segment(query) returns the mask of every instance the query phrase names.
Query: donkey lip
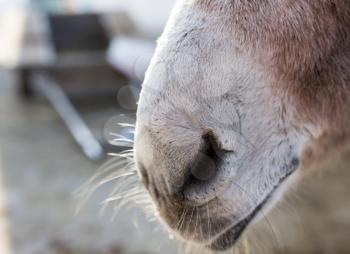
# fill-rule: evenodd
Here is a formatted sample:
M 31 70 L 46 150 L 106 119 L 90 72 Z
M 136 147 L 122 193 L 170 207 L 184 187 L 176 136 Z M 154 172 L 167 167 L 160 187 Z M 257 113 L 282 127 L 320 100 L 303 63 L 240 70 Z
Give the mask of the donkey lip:
M 270 200 L 275 192 L 287 178 L 293 174 L 296 170 L 296 168 L 292 170 L 286 175 L 282 178 L 277 185 L 257 207 L 246 217 L 229 229 L 225 231 L 209 245 L 206 247 L 215 251 L 225 251 L 233 247 L 244 231 L 250 224 L 257 215 L 265 206 Z
M 260 210 L 264 207 L 267 202 L 269 198 L 268 196 L 268 198 L 255 208 L 253 212 L 245 218 L 223 233 L 209 245 L 207 247 L 215 251 L 225 251 L 233 247 L 244 231 L 249 225 L 252 220 L 253 220 Z

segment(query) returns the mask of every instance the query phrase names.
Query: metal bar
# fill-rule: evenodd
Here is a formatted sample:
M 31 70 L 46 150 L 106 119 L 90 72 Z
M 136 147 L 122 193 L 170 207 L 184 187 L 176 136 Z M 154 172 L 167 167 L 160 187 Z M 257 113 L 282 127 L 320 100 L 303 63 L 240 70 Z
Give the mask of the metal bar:
M 38 73 L 33 76 L 33 85 L 40 91 L 44 94 L 49 101 L 65 123 L 68 129 L 75 140 L 81 147 L 84 153 L 89 159 L 94 160 L 99 160 L 104 156 L 104 152 L 102 146 L 94 136 L 84 121 L 74 107 L 59 84 L 56 83 L 55 80 L 48 75 L 44 73 Z

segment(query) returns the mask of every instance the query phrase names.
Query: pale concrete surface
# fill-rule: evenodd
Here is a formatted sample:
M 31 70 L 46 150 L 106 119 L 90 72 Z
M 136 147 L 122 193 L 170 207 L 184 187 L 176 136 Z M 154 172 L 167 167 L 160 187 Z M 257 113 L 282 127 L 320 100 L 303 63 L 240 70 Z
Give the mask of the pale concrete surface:
M 72 139 L 57 115 L 48 105 L 45 100 L 39 99 L 31 101 L 21 100 L 17 95 L 14 77 L 7 72 L 0 71 L 0 155 L 1 159 L 0 174 L 0 197 L 3 197 L 3 203 L 0 199 L 0 244 L 6 241 L 8 251 L 0 254 L 151 254 L 164 253 L 164 248 L 171 254 L 171 244 L 167 236 L 154 229 L 154 225 L 148 223 L 140 216 L 138 229 L 133 225 L 136 210 L 128 211 L 122 211 L 117 217 L 115 221 L 111 221 L 111 214 L 99 216 L 100 208 L 99 204 L 108 194 L 102 191 L 96 194 L 77 216 L 75 214 L 77 202 L 72 193 L 91 176 L 101 163 L 92 163 L 86 159 Z M 96 131 L 102 135 L 104 123 L 110 116 L 118 113 L 115 107 L 108 107 L 96 106 L 95 111 L 89 112 L 86 108 L 94 109 L 94 101 L 93 104 L 81 103 L 81 109 Z

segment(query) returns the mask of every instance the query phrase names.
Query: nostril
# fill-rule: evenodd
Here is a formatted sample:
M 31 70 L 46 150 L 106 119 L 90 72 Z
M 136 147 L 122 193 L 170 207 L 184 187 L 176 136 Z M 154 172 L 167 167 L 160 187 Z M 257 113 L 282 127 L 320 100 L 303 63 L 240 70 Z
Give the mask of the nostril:
M 217 140 L 211 131 L 203 136 L 203 145 L 196 158 L 190 167 L 190 179 L 195 180 L 203 181 L 207 181 L 211 179 L 215 174 L 218 167 L 221 162 L 220 153 L 220 149 Z
M 178 195 L 185 198 L 184 193 L 191 189 L 198 189 L 205 188 L 210 182 L 217 175 L 217 171 L 220 166 L 222 162 L 221 157 L 223 153 L 220 149 L 217 140 L 211 131 L 203 136 L 203 144 L 201 149 L 195 158 L 188 167 L 187 171 L 188 173 L 184 185 L 178 188 Z
M 207 181 L 211 179 L 215 175 L 219 160 L 219 158 L 215 155 L 211 155 L 207 153 L 201 152 L 200 152 L 197 157 L 195 162 L 189 167 L 190 174 L 189 178 L 187 180 L 189 183 L 193 181 Z

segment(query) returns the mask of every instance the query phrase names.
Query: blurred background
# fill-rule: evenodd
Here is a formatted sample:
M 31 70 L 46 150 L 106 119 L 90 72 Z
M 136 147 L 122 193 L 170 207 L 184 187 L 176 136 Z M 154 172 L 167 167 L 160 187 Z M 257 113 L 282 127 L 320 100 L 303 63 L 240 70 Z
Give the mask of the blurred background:
M 74 191 L 87 181 L 108 158 L 107 153 L 117 153 L 129 148 L 131 144 L 119 140 L 117 134 L 133 139 L 132 127 L 121 127 L 119 123 L 133 124 L 135 120 L 136 103 L 145 71 L 155 49 L 155 41 L 161 33 L 175 0 L 0 0 L 0 254 L 136 254 L 177 253 L 177 244 L 157 226 L 144 218 L 139 210 L 123 210 L 112 220 L 113 210 L 100 215 L 100 203 L 108 194 L 103 188 L 88 201 L 78 214 L 76 214 L 77 202 L 73 195 Z M 349 151 L 338 154 L 323 167 L 331 170 L 321 176 L 312 174 L 267 217 L 268 228 L 257 225 L 255 236 L 261 247 L 273 243 L 266 253 L 350 253 L 350 226 Z M 263 253 L 260 246 L 258 251 L 252 253 Z
M 129 147 L 117 142 L 112 134 L 119 133 L 132 138 L 132 132 L 119 127 L 118 122 L 134 124 L 137 98 L 144 72 L 153 53 L 156 39 L 160 34 L 175 0 L 0 0 L 0 191 L 0 254 L 84 254 L 163 253 L 165 247 L 171 254 L 172 244 L 168 237 L 140 215 L 136 225 L 137 210 L 122 211 L 112 220 L 113 210 L 100 215 L 101 203 L 108 195 L 107 191 L 102 190 L 92 197 L 76 216 L 76 210 L 78 202 L 73 194 L 108 158 L 107 153 L 120 152 Z

